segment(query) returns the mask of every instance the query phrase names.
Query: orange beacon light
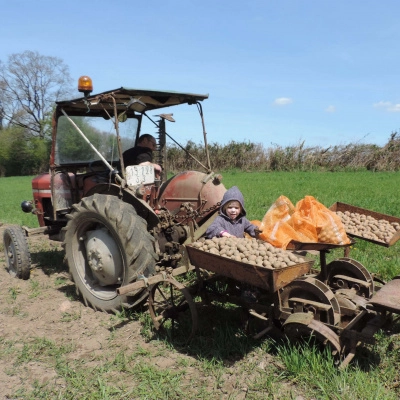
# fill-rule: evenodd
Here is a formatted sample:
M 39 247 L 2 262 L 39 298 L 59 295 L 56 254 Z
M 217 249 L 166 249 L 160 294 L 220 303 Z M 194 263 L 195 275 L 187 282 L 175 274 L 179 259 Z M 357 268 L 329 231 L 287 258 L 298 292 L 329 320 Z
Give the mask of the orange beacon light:
M 87 96 L 93 91 L 93 87 L 92 80 L 89 76 L 81 76 L 78 81 L 78 90 L 79 92 L 83 92 L 85 96 Z

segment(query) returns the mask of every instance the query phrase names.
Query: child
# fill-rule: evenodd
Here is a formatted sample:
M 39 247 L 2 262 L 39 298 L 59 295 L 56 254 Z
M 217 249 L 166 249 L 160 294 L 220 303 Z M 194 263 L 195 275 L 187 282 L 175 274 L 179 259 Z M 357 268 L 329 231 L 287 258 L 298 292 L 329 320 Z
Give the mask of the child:
M 255 232 L 257 227 L 251 223 L 246 217 L 246 212 L 244 206 L 244 198 L 238 187 L 234 186 L 226 191 L 223 197 L 220 208 L 220 213 L 206 231 L 206 238 L 221 237 L 244 237 L 245 232 L 253 237 L 257 236 Z

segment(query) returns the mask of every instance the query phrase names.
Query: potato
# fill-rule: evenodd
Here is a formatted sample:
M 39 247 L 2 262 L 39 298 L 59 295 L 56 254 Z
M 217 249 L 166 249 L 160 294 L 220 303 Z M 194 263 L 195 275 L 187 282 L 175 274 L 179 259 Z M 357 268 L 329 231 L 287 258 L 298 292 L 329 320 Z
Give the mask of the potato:
M 370 215 L 366 215 L 362 214 L 337 211 L 336 213 L 341 219 L 346 231 L 351 234 L 371 240 L 385 242 L 383 243 L 388 243 L 396 232 L 400 230 L 400 224 L 396 222 L 391 223 L 383 218 L 378 220 Z
M 211 239 L 199 240 L 191 246 L 207 252 L 244 263 L 249 263 L 260 267 L 271 268 L 284 268 L 305 261 L 296 255 L 290 252 L 274 247 L 269 243 L 254 239 L 236 238 L 215 238 Z
M 266 268 L 271 268 L 272 267 L 270 262 L 268 260 L 264 260 L 263 262 L 263 266 L 268 267 Z

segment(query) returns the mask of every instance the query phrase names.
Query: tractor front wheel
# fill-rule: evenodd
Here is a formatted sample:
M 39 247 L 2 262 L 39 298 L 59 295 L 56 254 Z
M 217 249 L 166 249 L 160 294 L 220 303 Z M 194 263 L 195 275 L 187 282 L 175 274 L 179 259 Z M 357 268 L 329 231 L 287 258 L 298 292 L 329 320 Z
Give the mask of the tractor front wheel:
M 95 194 L 83 199 L 80 203 L 73 206 L 73 210 L 69 217 L 69 221 L 65 229 L 64 245 L 69 269 L 76 286 L 77 293 L 81 295 L 86 305 L 105 312 L 118 312 L 124 307 L 134 307 L 147 298 L 147 291 L 141 289 L 126 296 L 117 294 L 116 289 L 135 281 L 140 274 L 146 277 L 153 275 L 155 271 L 156 255 L 154 249 L 154 238 L 148 233 L 146 221 L 138 215 L 132 206 L 111 195 Z
M 4 247 L 7 269 L 11 276 L 26 280 L 30 278 L 31 258 L 26 236 L 22 228 L 17 225 L 11 225 L 5 229 L 3 236 Z

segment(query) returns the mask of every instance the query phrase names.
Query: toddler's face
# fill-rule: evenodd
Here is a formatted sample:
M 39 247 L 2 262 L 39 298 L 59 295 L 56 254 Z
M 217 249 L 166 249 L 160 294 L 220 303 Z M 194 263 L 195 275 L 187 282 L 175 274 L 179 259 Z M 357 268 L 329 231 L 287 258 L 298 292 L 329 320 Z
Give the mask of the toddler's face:
M 226 215 L 231 219 L 236 219 L 239 215 L 241 211 L 241 207 L 239 202 L 235 201 L 231 201 L 233 202 L 229 202 L 226 207 Z

